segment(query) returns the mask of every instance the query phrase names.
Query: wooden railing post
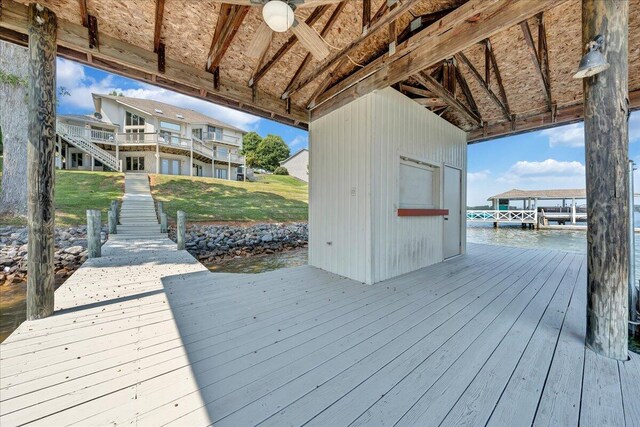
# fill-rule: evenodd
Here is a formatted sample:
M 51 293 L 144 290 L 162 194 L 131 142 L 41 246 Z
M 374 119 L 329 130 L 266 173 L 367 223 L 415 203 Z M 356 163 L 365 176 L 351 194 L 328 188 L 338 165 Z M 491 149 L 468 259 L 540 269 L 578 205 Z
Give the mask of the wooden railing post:
M 599 35 L 604 37 L 602 52 L 611 67 L 595 75 L 583 79 L 587 214 L 588 225 L 587 236 L 587 316 L 586 345 L 598 354 L 618 360 L 628 360 L 628 271 L 629 235 L 626 231 L 631 211 L 628 193 L 628 1 L 582 0 L 582 47 Z
M 108 221 L 109 235 L 113 234 L 113 235 L 117 234 L 117 218 L 116 211 L 112 210 L 108 210 Z
M 117 200 L 112 200 L 111 203 L 111 212 L 112 210 L 115 214 L 116 224 L 120 223 L 119 222 L 119 211 L 118 213 L 119 204 Z
M 161 220 L 161 216 L 164 211 L 163 208 L 163 202 L 161 201 L 157 201 L 156 203 L 156 207 L 158 220 Z
M 29 39 L 28 121 L 27 171 L 28 179 L 27 209 L 28 217 L 27 300 L 27 319 L 32 320 L 46 317 L 52 314 L 54 309 L 54 185 L 56 101 L 56 36 L 57 26 L 56 15 L 48 9 L 38 4 L 32 3 L 29 7 L 28 25 Z
M 177 228 L 176 232 L 177 244 L 177 250 L 185 250 L 185 243 L 186 221 L 186 214 L 182 211 L 177 211 Z
M 161 233 L 167 233 L 168 231 L 168 227 L 167 216 L 165 212 L 161 212 L 160 215 L 160 229 Z
M 87 231 L 88 253 L 88 258 L 96 258 L 101 256 L 101 210 L 87 210 Z

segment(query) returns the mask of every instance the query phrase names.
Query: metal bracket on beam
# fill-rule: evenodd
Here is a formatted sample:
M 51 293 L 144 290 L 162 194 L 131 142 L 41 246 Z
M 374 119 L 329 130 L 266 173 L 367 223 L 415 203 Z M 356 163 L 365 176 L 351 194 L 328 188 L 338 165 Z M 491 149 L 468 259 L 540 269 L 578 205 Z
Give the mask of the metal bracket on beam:
M 89 40 L 89 48 L 94 49 L 99 48 L 98 27 L 97 18 L 92 15 L 87 15 L 88 30 Z
M 393 41 L 388 44 L 389 55 L 391 55 L 395 54 L 396 50 L 396 41 Z
M 286 101 L 286 110 L 287 114 L 290 114 L 291 108 L 291 98 L 287 98 Z
M 165 47 L 164 43 L 159 43 L 157 51 L 158 64 L 158 71 L 161 73 L 165 73 L 166 66 L 165 51 Z
M 213 83 L 214 89 L 219 90 L 220 86 L 220 82 L 219 69 L 217 66 L 213 71 L 212 73 L 213 75 Z

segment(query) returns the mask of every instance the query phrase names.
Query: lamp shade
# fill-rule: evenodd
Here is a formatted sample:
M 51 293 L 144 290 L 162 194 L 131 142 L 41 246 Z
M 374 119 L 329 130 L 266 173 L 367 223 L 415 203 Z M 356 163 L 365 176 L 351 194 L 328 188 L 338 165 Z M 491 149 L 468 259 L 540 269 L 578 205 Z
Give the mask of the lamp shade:
M 294 21 L 294 13 L 291 7 L 283 1 L 279 0 L 271 0 L 263 6 L 262 15 L 263 13 L 263 19 L 272 30 L 278 32 L 283 32 L 288 30 L 292 25 Z
M 603 55 L 600 51 L 595 50 L 587 53 L 582 59 L 579 65 L 578 71 L 574 74 L 573 78 L 583 78 L 592 76 L 601 72 L 609 68 L 610 64 L 607 63 Z

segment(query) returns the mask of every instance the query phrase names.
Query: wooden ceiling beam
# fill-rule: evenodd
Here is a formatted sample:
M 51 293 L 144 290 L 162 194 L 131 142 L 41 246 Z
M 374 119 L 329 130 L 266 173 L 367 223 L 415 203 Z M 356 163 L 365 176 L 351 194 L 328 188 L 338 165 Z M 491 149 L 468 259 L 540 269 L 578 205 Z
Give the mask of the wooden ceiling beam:
M 154 52 L 158 52 L 159 47 L 161 42 L 161 34 L 163 18 L 164 10 L 165 0 L 156 0 L 155 16 L 154 35 Z
M 363 0 L 362 5 L 362 33 L 366 33 L 371 22 L 371 0 Z
M 400 84 L 400 91 L 405 93 L 409 93 L 413 95 L 416 95 L 423 98 L 432 98 L 434 97 L 433 93 L 429 91 L 424 89 L 411 86 L 401 83 Z
M 249 81 L 249 87 L 256 85 L 277 62 L 297 44 L 298 40 L 296 36 L 292 35 L 265 64 L 256 72 L 252 76 Z M 329 4 L 316 7 L 306 19 L 305 23 L 310 26 L 314 25 L 324 14 L 332 6 Z
M 87 7 L 86 0 L 78 0 L 79 2 L 80 16 L 81 14 L 82 24 L 83 26 L 88 27 L 88 11 Z
M 314 72 L 309 74 L 306 78 L 301 81 L 283 96 L 286 98 L 303 88 L 331 68 L 338 62 L 352 53 L 366 42 L 375 33 L 397 19 L 421 0 L 405 0 L 404 2 L 386 13 L 384 16 L 374 23 L 372 23 L 368 31 L 361 35 L 338 52 L 328 58 L 319 65 Z
M 447 105 L 442 99 L 435 97 L 430 97 L 426 98 L 412 98 L 412 100 L 423 106 L 431 108 L 441 108 L 447 106 Z
M 480 127 L 482 126 L 482 119 L 455 98 L 456 97 L 446 89 L 435 79 L 428 74 L 423 72 L 419 72 L 412 77 L 443 101 L 448 106 L 461 114 L 474 125 Z
M 463 52 L 460 52 L 454 56 L 458 61 L 464 63 L 467 68 L 471 74 L 490 97 L 494 102 L 501 110 L 507 120 L 511 120 L 511 114 L 509 110 L 505 105 L 498 97 L 486 81 L 485 81 L 477 70 Z M 489 55 L 489 47 L 485 46 L 486 58 L 490 59 L 489 60 L 489 69 L 491 64 L 491 59 Z
M 206 70 L 211 72 L 218 67 L 225 54 L 250 8 L 250 6 L 246 6 L 230 5 L 228 16 L 220 14 L 207 60 Z
M 507 0 L 470 0 L 449 14 L 415 35 L 400 45 L 394 55 L 384 54 L 328 90 L 318 98 L 311 117 L 318 117 L 332 110 L 374 90 L 390 86 L 411 76 L 489 37 L 547 9 L 562 4 L 565 0 L 545 0 L 529 1 Z M 318 108 L 318 104 L 327 103 L 322 108 Z
M 285 124 L 307 129 L 308 112 L 294 104 L 287 110 L 285 102 L 274 96 L 258 91 L 256 97 L 252 100 L 252 91 L 244 84 L 235 83 L 231 81 L 221 81 L 218 88 L 214 87 L 212 76 L 206 70 L 166 58 L 166 74 L 158 74 L 156 60 L 157 56 L 154 52 L 117 39 L 100 32 L 100 50 L 93 50 L 88 47 L 88 38 L 87 29 L 80 24 L 58 19 L 57 55 L 113 73 L 169 89 L 174 91 L 263 117 L 269 117 L 275 112 L 275 120 Z M 19 40 L 18 35 L 28 35 L 28 6 L 12 0 L 2 0 L 3 12 L 0 21 L 0 38 L 10 41 Z
M 538 114 L 526 117 L 518 117 L 513 123 L 507 122 L 497 123 L 486 127 L 485 129 L 478 129 L 468 132 L 467 136 L 469 144 L 481 142 L 499 137 L 518 134 L 550 128 L 555 126 L 581 122 L 584 116 L 584 108 L 582 103 L 578 103 L 570 106 L 558 107 L 555 119 L 550 116 L 548 112 Z M 640 110 L 640 90 L 629 92 L 629 110 L 632 111 Z
M 464 95 L 466 100 L 472 111 L 478 118 L 482 119 L 482 117 L 476 102 L 470 89 L 464 77 L 460 71 L 456 63 L 454 61 L 453 66 L 453 70 L 455 74 L 455 79 L 457 82 Z
M 502 100 L 502 104 L 503 104 L 509 117 L 507 119 L 511 121 L 514 120 L 514 116 L 511 112 L 506 93 L 501 75 L 494 52 L 492 46 L 491 42 L 489 38 L 484 40 L 485 47 L 488 52 L 491 64 L 493 67 L 495 77 Z
M 552 109 L 552 102 L 550 86 L 542 64 L 540 60 L 540 54 L 536 49 L 536 48 L 528 22 L 524 19 L 520 24 L 534 67 L 536 69 L 536 73 L 539 77 L 542 84 L 548 109 L 550 112 Z
M 348 1 L 346 0 L 338 4 L 331 15 L 323 28 L 319 34 L 324 38 L 328 34 L 333 27 L 337 19 L 342 12 Z M 302 76 L 303 72 L 311 61 L 312 57 L 311 53 L 307 53 L 304 59 L 284 91 L 286 93 L 296 84 Z M 384 4 L 386 5 L 386 1 Z

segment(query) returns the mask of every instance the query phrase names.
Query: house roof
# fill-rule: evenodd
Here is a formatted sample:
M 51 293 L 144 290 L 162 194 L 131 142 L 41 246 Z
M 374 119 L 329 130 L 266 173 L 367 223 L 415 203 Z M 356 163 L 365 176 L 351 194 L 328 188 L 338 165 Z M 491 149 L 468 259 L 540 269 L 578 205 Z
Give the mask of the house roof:
M 298 151 L 286 159 L 280 162 L 280 165 L 282 165 L 297 156 L 303 152 L 308 152 L 308 149 L 304 148 L 299 150 Z
M 123 105 L 138 109 L 145 112 L 150 115 L 161 118 L 166 118 L 167 120 L 188 123 L 202 123 L 246 133 L 246 131 L 234 126 L 211 117 L 191 109 L 183 108 L 162 102 L 149 99 L 99 94 L 93 94 L 94 97 L 104 98 L 113 100 Z M 163 111 L 161 113 L 155 112 L 157 110 Z M 179 114 L 182 118 L 178 117 Z
M 586 199 L 586 189 L 557 189 L 535 190 L 527 190 L 513 189 L 490 197 L 486 200 L 503 199 L 539 199 L 543 200 L 570 199 L 576 198 L 577 199 Z
M 60 114 L 59 117 L 66 119 L 76 120 L 93 123 L 101 125 L 114 127 L 118 127 L 118 125 L 100 120 L 92 115 L 69 114 Z

